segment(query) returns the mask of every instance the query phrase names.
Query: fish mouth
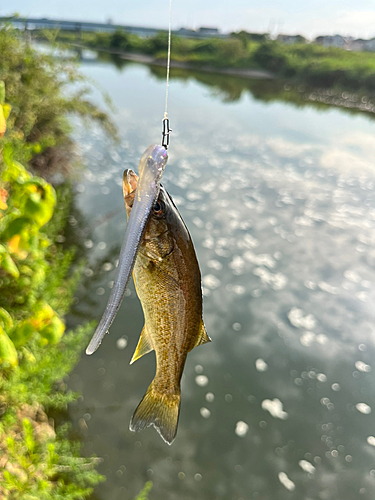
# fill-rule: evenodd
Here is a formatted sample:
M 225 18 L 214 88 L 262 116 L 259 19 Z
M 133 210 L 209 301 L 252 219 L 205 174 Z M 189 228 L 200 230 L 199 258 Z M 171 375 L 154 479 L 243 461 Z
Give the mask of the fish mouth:
M 132 169 L 126 169 L 123 174 L 123 193 L 125 204 L 127 211 L 131 209 L 133 205 L 134 201 L 135 193 L 137 187 L 138 181 L 138 177 Z
M 132 193 L 136 190 L 138 182 L 138 177 L 132 169 L 126 169 L 123 174 L 123 191 L 124 197 L 125 197 Z

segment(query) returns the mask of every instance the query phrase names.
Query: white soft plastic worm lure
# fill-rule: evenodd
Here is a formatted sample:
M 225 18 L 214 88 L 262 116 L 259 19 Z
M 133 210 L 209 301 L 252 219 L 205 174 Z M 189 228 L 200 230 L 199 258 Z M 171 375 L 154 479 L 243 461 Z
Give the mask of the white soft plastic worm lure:
M 156 145 L 152 145 L 147 148 L 140 161 L 139 166 L 139 178 L 133 207 L 128 222 L 119 258 L 119 262 L 114 283 L 105 311 L 85 352 L 89 355 L 93 354 L 98 348 L 109 329 L 115 317 L 120 306 L 133 269 L 138 250 L 153 207 L 159 195 L 160 182 L 168 157 L 166 149 L 162 146 Z

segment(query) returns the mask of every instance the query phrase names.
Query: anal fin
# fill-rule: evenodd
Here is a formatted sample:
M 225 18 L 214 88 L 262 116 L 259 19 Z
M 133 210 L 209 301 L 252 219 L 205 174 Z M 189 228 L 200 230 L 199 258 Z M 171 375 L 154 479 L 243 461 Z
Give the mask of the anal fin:
M 211 342 L 211 340 L 206 331 L 205 326 L 202 319 L 202 321 L 200 327 L 199 333 L 195 343 L 192 349 L 197 346 L 202 345 L 206 343 Z
M 145 325 L 141 333 L 136 349 L 130 362 L 130 364 L 134 363 L 137 360 L 146 354 L 154 349 L 151 343 L 151 341 L 147 330 L 146 325 Z

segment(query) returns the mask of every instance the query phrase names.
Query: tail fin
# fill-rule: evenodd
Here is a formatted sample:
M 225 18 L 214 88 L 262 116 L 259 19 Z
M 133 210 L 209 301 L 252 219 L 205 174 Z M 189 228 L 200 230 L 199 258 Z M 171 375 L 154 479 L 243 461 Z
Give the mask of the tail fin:
M 139 431 L 149 426 L 153 425 L 167 444 L 171 445 L 176 435 L 179 415 L 180 401 L 180 392 L 173 394 L 163 394 L 156 391 L 151 383 L 145 395 L 133 414 L 129 427 L 131 431 Z

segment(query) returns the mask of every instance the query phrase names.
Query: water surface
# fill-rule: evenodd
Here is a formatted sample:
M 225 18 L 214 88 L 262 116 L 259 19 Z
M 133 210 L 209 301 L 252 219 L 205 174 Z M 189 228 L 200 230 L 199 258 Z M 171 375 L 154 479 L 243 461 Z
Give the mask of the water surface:
M 243 91 L 232 100 L 215 86 L 218 77 L 206 74 L 204 83 L 186 74 L 183 79 L 173 78 L 170 89 L 170 117 L 173 130 L 170 157 L 163 180 L 191 232 L 203 276 L 205 324 L 213 342 L 193 350 L 189 355 L 183 377 L 181 414 L 177 439 L 169 448 L 152 428 L 135 435 L 128 430 L 130 417 L 152 379 L 156 367 L 153 353 L 128 366 L 144 322 L 141 307 L 132 284 L 110 332 L 94 356 L 84 355 L 68 381 L 71 388 L 82 393 L 80 400 L 69 408 L 70 417 L 84 444 L 84 453 L 103 457 L 99 469 L 108 479 L 95 490 L 95 498 L 102 500 L 131 500 L 148 479 L 154 482 L 150 500 L 342 500 L 373 499 L 375 495 L 374 355 L 375 351 L 375 195 L 375 123 L 365 114 L 351 114 L 336 108 L 299 107 L 289 102 L 262 100 L 262 82 L 257 82 L 257 92 Z M 109 63 L 84 63 L 82 69 L 111 96 L 117 109 L 115 117 L 120 133 L 120 144 L 114 145 L 96 128 L 89 133 L 78 127 L 76 135 L 87 168 L 76 184 L 75 211 L 70 220 L 76 240 L 80 242 L 88 260 L 71 323 L 100 318 L 107 300 L 126 223 L 122 194 L 122 173 L 125 168 L 137 169 L 140 157 L 148 145 L 160 141 L 165 85 L 149 67 L 131 64 L 119 69 Z

